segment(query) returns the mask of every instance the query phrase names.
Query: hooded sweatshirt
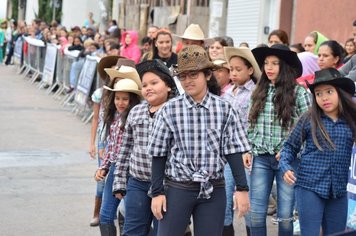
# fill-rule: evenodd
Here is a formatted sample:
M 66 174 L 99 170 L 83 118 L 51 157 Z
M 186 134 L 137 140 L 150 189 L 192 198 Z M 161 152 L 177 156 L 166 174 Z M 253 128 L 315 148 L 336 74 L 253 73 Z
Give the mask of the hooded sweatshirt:
M 313 31 L 316 32 L 317 36 L 317 40 L 316 45 L 314 49 L 314 54 L 317 55 L 318 55 L 318 51 L 321 44 L 325 41 L 329 40 L 329 39 L 319 32 L 317 31 Z
M 138 45 L 138 32 L 134 31 L 125 31 L 122 35 L 121 39 L 121 43 L 122 45 L 120 49 L 120 55 L 132 60 L 135 61 L 136 64 L 139 63 L 141 56 L 141 51 Z M 127 34 L 128 34 L 131 36 L 131 40 L 130 44 L 126 44 L 125 39 Z

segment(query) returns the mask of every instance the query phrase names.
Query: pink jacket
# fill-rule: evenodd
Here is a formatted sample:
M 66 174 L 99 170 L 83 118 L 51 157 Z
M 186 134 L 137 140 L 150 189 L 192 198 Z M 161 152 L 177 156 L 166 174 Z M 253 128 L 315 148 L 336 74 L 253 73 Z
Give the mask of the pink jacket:
M 135 61 L 135 63 L 139 63 L 141 56 L 141 51 L 138 45 L 138 32 L 134 31 L 124 31 L 121 38 L 121 43 L 122 45 L 120 49 L 120 55 Z M 127 34 L 128 34 L 131 36 L 131 40 L 130 44 L 126 44 L 125 39 Z

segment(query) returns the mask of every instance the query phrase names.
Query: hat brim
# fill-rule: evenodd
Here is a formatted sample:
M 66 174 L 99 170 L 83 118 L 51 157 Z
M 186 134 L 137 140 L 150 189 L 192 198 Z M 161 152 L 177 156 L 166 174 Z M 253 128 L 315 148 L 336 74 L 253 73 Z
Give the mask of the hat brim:
M 295 69 L 296 73 L 296 78 L 300 77 L 302 75 L 303 69 L 302 65 L 296 53 L 292 51 L 289 51 L 275 48 L 265 47 L 260 47 L 252 50 L 252 52 L 260 68 L 262 68 L 264 61 L 267 56 L 272 56 L 270 55 L 276 56 L 284 61 L 290 66 Z
M 104 89 L 114 92 L 128 92 L 136 94 L 141 97 L 142 97 L 142 94 L 140 90 L 128 89 L 114 89 L 107 86 L 103 86 Z
M 178 76 L 183 73 L 189 71 L 200 71 L 206 69 L 208 69 L 215 70 L 220 68 L 221 67 L 216 65 L 212 62 L 208 62 L 210 63 L 205 65 L 206 66 L 198 67 L 194 66 L 188 67 L 183 68 L 185 69 L 179 70 L 179 66 L 178 64 L 178 69 L 175 71 L 174 76 Z
M 127 78 L 133 80 L 138 86 L 140 90 L 142 88 L 142 84 L 138 73 L 136 72 L 138 71 L 126 72 L 123 73 L 113 68 L 104 68 L 105 72 L 109 75 L 110 79 L 119 78 Z
M 316 83 L 310 84 L 306 79 L 306 84 L 311 92 L 314 94 L 315 87 L 319 86 L 317 85 L 328 84 L 337 87 L 343 90 L 348 93 L 352 96 L 354 96 L 356 91 L 355 90 L 355 81 L 354 83 L 351 79 L 344 77 L 340 77 L 342 78 L 337 78 L 332 80 L 326 81 L 321 81 Z
M 207 46 L 211 45 L 214 41 L 214 39 L 212 38 L 205 38 L 185 36 L 181 36 L 176 34 L 172 34 L 172 37 L 175 39 L 181 39 L 179 40 L 186 39 L 190 40 L 203 41 L 205 45 L 206 46 Z
M 100 78 L 104 80 L 105 79 L 107 74 L 106 73 L 104 69 L 106 68 L 110 68 L 116 64 L 119 58 L 123 58 L 124 57 L 113 55 L 109 55 L 111 56 L 108 56 L 101 58 L 98 64 L 97 69 L 97 70 L 99 74 Z
M 253 75 L 256 79 L 260 79 L 260 78 L 262 74 L 259 66 L 254 56 L 249 48 L 245 48 L 241 47 L 240 48 L 230 47 L 224 47 L 224 51 L 225 57 L 228 63 L 229 64 L 230 64 L 230 60 L 231 58 L 236 56 L 241 57 L 245 59 L 250 62 L 253 68 Z

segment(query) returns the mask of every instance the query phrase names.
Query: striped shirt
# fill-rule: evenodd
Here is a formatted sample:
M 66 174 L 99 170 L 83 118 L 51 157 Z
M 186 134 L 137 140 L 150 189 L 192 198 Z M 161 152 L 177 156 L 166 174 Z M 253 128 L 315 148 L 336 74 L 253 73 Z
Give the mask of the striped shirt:
M 221 180 L 224 175 L 223 171 L 226 162 L 225 155 L 241 152 L 249 151 L 250 147 L 247 140 L 245 131 L 242 127 L 241 122 L 229 103 L 223 99 L 208 92 L 199 105 L 187 94 L 182 95 L 169 101 L 162 110 L 158 117 L 154 127 L 148 148 L 148 153 L 152 156 L 167 156 L 166 173 L 166 177 L 171 180 L 179 182 L 184 182 L 189 181 L 200 182 L 200 192 L 198 198 L 209 198 L 213 190 L 213 185 L 208 181 L 212 179 Z
M 309 117 L 303 116 L 297 124 L 284 144 L 281 154 L 281 159 L 279 165 L 280 169 L 284 173 L 289 170 L 293 170 L 291 163 L 296 159 L 297 155 L 300 151 L 303 141 L 304 147 L 301 152 L 301 160 L 296 173 L 296 185 L 312 191 L 316 193 L 321 197 L 326 199 L 343 197 L 347 192 L 346 189 L 353 144 L 354 142 L 351 128 L 343 119 L 339 119 L 335 122 L 324 114 L 321 119 L 324 126 L 332 141 L 337 148 L 334 150 L 328 147 L 322 140 L 320 131 L 317 132 L 318 140 L 324 151 L 320 151 L 315 145 L 312 138 L 311 129 L 311 123 Z
M 149 112 L 149 106 L 146 102 L 141 104 L 136 105 L 129 113 L 125 126 L 125 131 L 123 135 L 123 139 L 120 150 L 118 154 L 116 165 L 116 169 L 114 173 L 113 191 L 126 190 L 126 185 L 129 175 L 141 181 L 150 181 L 151 175 L 151 165 L 152 161 L 151 156 L 147 155 L 146 152 L 149 139 L 149 135 L 152 129 L 154 119 L 157 115 L 157 112 L 151 119 Z
M 260 112 L 258 116 L 256 124 L 253 126 L 250 125 L 248 131 L 248 136 L 250 143 L 252 147 L 252 151 L 254 155 L 269 153 L 269 154 L 273 155 L 277 153 L 281 150 L 283 143 L 287 137 L 289 129 L 282 128 L 278 119 L 277 114 L 275 110 L 273 100 L 275 93 L 275 89 L 274 85 L 270 84 L 267 95 L 266 102 L 264 108 Z M 306 91 L 307 90 L 298 84 L 295 88 L 295 98 L 296 100 L 294 110 L 292 115 L 291 113 L 292 124 L 295 124 L 298 118 L 305 112 L 306 112 L 311 104 L 311 95 Z
M 114 118 L 114 119 L 110 127 L 110 131 L 109 134 L 107 138 L 107 143 L 106 150 L 104 155 L 103 162 L 100 168 L 103 169 L 109 170 L 111 163 L 115 163 L 117 158 L 116 156 L 120 149 L 120 145 L 122 141 L 124 130 L 120 128 L 121 122 L 121 118 L 120 114 L 116 111 Z

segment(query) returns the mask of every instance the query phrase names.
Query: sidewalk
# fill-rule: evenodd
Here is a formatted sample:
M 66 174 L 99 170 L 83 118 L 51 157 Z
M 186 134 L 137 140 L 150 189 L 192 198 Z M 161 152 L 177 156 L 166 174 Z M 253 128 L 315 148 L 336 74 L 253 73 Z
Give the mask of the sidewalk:
M 1 235 L 7 236 L 24 235 L 31 236 L 100 235 L 98 227 L 93 228 L 89 226 L 94 203 L 95 183 L 93 177 L 96 166 L 96 161 L 90 160 L 88 152 L 90 129 L 90 125 L 85 125 L 67 109 L 61 107 L 57 101 L 46 95 L 44 91 L 15 74 L 13 66 L 6 67 L 0 64 L 0 128 L 1 132 L 0 139 L 0 222 Z

